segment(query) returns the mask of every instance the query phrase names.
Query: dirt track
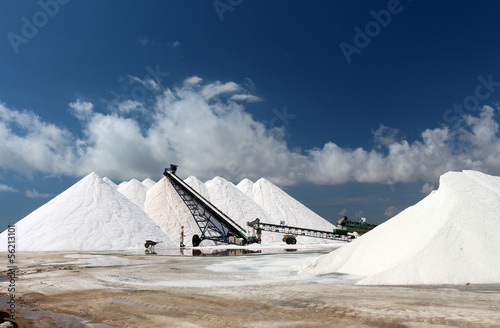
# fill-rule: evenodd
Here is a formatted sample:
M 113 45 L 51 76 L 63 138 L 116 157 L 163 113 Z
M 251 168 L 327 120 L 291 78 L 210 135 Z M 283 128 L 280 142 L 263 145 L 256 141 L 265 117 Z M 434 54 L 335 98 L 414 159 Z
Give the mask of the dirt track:
M 68 263 L 76 260 L 63 257 L 64 253 L 39 254 L 26 252 L 18 265 L 20 272 L 17 283 L 19 290 L 20 302 L 26 306 L 16 321 L 23 327 L 29 327 L 28 321 L 20 316 L 42 314 L 47 317 L 36 319 L 36 327 L 105 327 L 101 325 L 87 325 L 70 316 L 58 316 L 48 312 L 28 310 L 40 309 L 77 316 L 91 323 L 100 323 L 115 327 L 392 327 L 500 327 L 500 286 L 410 287 L 360 287 L 349 284 L 337 284 L 306 279 L 293 279 L 291 275 L 272 280 L 260 276 L 255 273 L 255 282 L 247 279 L 254 276 L 251 272 L 225 272 L 221 269 L 251 261 L 273 261 L 274 257 L 126 257 L 121 265 L 99 266 L 94 264 Z M 1 290 L 5 298 L 6 284 L 2 282 Z M 105 263 L 110 257 L 102 257 Z

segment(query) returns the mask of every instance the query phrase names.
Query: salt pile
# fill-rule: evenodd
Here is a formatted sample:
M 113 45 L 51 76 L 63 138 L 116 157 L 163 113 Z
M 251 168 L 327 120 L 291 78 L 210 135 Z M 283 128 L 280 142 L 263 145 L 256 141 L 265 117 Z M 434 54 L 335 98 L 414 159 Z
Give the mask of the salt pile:
M 118 187 L 113 181 L 106 177 L 104 177 L 103 180 L 109 184 L 114 188 L 117 188 Z
M 142 184 L 148 189 L 149 189 L 155 185 L 156 183 L 156 182 L 149 178 L 148 178 L 144 180 L 143 179 Z
M 146 179 L 142 182 L 135 179 L 123 182 L 117 185 L 107 178 L 100 178 L 95 172 L 84 178 L 64 192 L 17 223 L 16 230 L 19 235 L 18 250 L 112 250 L 136 248 L 143 248 L 146 239 L 163 240 L 162 246 L 178 245 L 181 226 L 184 226 L 185 244 L 190 246 L 192 235 L 201 233 L 190 212 L 167 178 L 163 178 L 157 183 L 150 179 Z M 205 183 L 192 176 L 185 180 L 196 192 L 212 203 L 246 230 L 246 222 L 259 218 L 262 222 L 278 224 L 283 221 L 292 226 L 330 230 L 335 227 L 311 211 L 267 180 L 261 179 L 255 184 L 246 178 L 237 186 L 219 176 Z M 263 232 L 263 240 L 264 244 L 282 243 L 282 235 L 278 233 Z M 326 240 L 306 237 L 298 237 L 299 243 L 322 243 Z M 0 234 L 0 242 L 6 239 L 7 230 Z M 214 243 L 205 240 L 201 245 L 209 245 Z
M 176 244 L 180 244 L 180 234 L 181 226 L 183 226 L 185 237 L 184 244 L 188 246 L 192 246 L 191 239 L 194 234 L 200 234 L 199 229 L 188 208 L 184 203 L 168 179 L 164 177 L 154 186 L 147 191 L 144 209 L 149 216 Z
M 232 219 L 244 229 L 246 229 L 246 223 L 259 218 L 262 222 L 271 223 L 271 219 L 261 207 L 250 198 L 242 192 L 232 183 L 220 177 L 217 177 L 205 183 L 208 191 L 212 205 L 213 204 Z M 263 243 L 273 243 L 282 241 L 282 235 L 275 233 L 266 233 L 264 232 L 262 236 Z
M 116 189 L 125 196 L 132 202 L 144 211 L 144 204 L 148 187 L 136 179 L 133 179 L 129 181 L 121 184 Z
M 75 250 L 115 250 L 144 248 L 145 240 L 163 241 L 164 245 L 171 245 L 170 239 L 143 211 L 119 192 L 108 182 L 101 178 L 96 173 L 91 173 L 59 195 L 23 219 L 16 223 L 16 240 L 17 250 L 28 251 Z M 2 251 L 6 250 L 7 230 L 0 234 L 0 245 Z
M 242 180 L 236 187 L 257 203 L 266 213 L 270 221 L 261 221 L 276 224 L 280 224 L 281 221 L 285 221 L 286 226 L 290 226 L 328 231 L 331 231 L 337 227 L 327 221 L 315 213 L 268 180 L 262 178 L 254 183 L 247 179 Z M 324 243 L 329 240 L 300 236 L 296 239 L 301 243 Z
M 424 199 L 350 244 L 327 255 L 321 257 L 302 271 L 313 273 L 327 273 L 336 272 L 362 276 L 358 284 L 367 285 L 455 284 L 473 283 L 477 284 L 500 283 L 500 233 L 500 178 L 473 171 L 449 172 L 441 176 L 439 189 L 433 192 Z
M 197 178 L 193 176 L 189 176 L 188 178 L 184 180 L 186 183 L 207 200 L 211 201 L 210 200 L 210 196 L 208 190 L 207 185 Z

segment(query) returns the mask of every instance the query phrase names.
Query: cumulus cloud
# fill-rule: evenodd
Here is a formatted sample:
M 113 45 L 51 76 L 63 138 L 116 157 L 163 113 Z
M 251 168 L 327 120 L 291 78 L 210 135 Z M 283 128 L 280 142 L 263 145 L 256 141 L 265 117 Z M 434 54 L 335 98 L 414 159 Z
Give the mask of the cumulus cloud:
M 88 120 L 91 116 L 93 113 L 93 104 L 89 102 L 86 102 L 82 100 L 78 99 L 78 100 L 74 102 L 69 104 L 70 109 L 75 117 L 76 117 L 80 120 Z
M 371 133 L 373 133 L 374 140 L 376 145 L 379 146 L 388 146 L 397 142 L 401 139 L 400 136 L 401 132 L 398 129 L 390 128 L 382 124 L 379 124 L 379 128 Z
M 279 128 L 256 120 L 246 110 L 243 103 L 236 101 L 238 95 L 250 95 L 249 89 L 234 82 L 203 83 L 201 78 L 194 76 L 185 80 L 178 86 L 151 94 L 152 100 L 142 103 L 130 100 L 117 102 L 117 110 L 100 112 L 95 104 L 78 99 L 69 104 L 70 109 L 81 122 L 82 131 L 71 132 L 63 127 L 45 122 L 33 112 L 10 109 L 0 104 L 0 167 L 29 175 L 35 173 L 80 176 L 95 171 L 104 176 L 119 180 L 134 178 L 158 177 L 166 166 L 173 162 L 179 164 L 186 175 L 194 175 L 207 180 L 218 174 L 235 182 L 245 178 L 255 179 L 265 177 L 280 185 L 291 185 L 303 182 L 332 185 L 353 182 L 362 182 L 392 184 L 397 182 L 424 181 L 436 181 L 441 174 L 451 170 L 475 169 L 494 174 L 500 174 L 500 139 L 498 135 L 499 124 L 495 121 L 495 110 L 487 106 L 473 115 L 464 117 L 464 123 L 458 130 L 443 126 L 425 130 L 415 141 L 406 140 L 398 130 L 381 125 L 373 133 L 376 144 L 372 149 L 343 147 L 331 141 L 321 146 L 303 151 L 290 149 L 286 143 L 284 126 Z M 130 112 L 141 113 L 131 118 Z
M 73 144 L 75 140 L 75 136 L 66 129 L 49 123 L 43 122 L 41 118 L 31 111 L 20 111 L 8 109 L 5 105 L 0 103 L 0 142 L 0 167 L 9 170 L 28 176 L 35 172 L 64 174 L 71 175 L 72 171 L 71 163 L 76 161 L 76 155 L 74 151 Z

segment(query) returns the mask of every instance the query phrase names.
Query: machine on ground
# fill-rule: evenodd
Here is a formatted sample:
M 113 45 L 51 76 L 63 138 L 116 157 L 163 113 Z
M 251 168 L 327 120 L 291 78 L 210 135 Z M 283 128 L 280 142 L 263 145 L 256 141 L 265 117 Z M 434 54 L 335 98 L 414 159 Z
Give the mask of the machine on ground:
M 176 175 L 177 165 L 171 164 L 170 168 L 166 168 L 163 174 L 170 182 L 182 200 L 186 205 L 190 211 L 200 231 L 200 235 L 196 234 L 192 236 L 192 243 L 195 247 L 200 245 L 203 240 L 210 240 L 218 244 L 229 244 L 244 245 L 261 242 L 261 235 L 262 231 L 274 232 L 283 234 L 283 241 L 289 244 L 296 244 L 296 236 L 305 236 L 326 239 L 344 241 L 348 242 L 355 238 L 355 234 L 349 233 L 357 230 L 341 229 L 334 229 L 331 231 L 323 231 L 314 229 L 286 226 L 284 222 L 279 225 L 261 222 L 257 219 L 247 223 L 247 230 L 244 229 L 237 223 L 211 203 Z M 248 230 L 253 229 L 253 235 Z M 349 221 L 345 217 L 345 224 Z

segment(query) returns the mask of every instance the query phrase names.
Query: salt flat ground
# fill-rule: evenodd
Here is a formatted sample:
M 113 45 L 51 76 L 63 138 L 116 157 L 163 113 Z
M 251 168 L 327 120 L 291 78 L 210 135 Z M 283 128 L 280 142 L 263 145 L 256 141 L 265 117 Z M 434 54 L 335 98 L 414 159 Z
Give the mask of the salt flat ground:
M 397 287 L 390 286 L 370 287 L 356 286 L 357 277 L 336 274 L 318 275 L 301 275 L 296 272 L 312 260 L 330 249 L 316 250 L 309 248 L 287 251 L 270 248 L 253 254 L 232 248 L 224 254 L 241 256 L 202 256 L 209 254 L 221 254 L 222 249 L 186 249 L 181 257 L 179 250 L 158 250 L 157 255 L 146 255 L 142 252 L 17 252 L 19 274 L 16 282 L 19 314 L 17 321 L 21 327 L 165 327 L 405 327 L 415 328 L 432 327 L 500 327 L 500 285 L 485 285 Z M 2 281 L 0 285 L 2 297 L 6 298 L 8 282 Z

